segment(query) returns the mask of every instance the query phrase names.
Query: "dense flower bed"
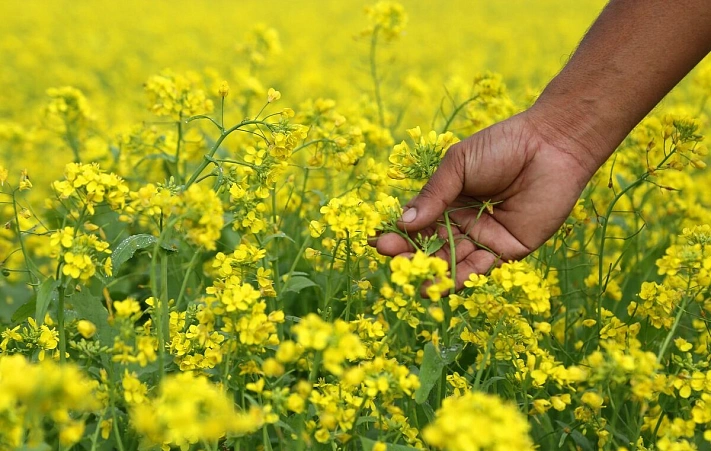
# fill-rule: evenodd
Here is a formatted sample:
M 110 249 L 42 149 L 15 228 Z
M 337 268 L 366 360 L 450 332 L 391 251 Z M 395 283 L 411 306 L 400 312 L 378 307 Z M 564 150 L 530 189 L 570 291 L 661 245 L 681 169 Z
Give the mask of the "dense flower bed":
M 354 42 L 321 42 L 311 53 L 341 57 L 321 66 L 308 59 L 303 72 L 277 28 L 251 23 L 218 70 L 204 57 L 169 49 L 185 70 L 156 68 L 138 54 L 117 71 L 143 72 L 144 87 L 122 88 L 106 64 L 126 49 L 120 40 L 94 60 L 86 52 L 107 36 L 91 28 L 90 6 L 68 8 L 87 33 L 87 48 L 37 39 L 36 48 L 50 48 L 78 66 L 50 64 L 40 80 L 56 78 L 75 86 L 48 85 L 45 93 L 8 88 L 26 69 L 43 67 L 9 38 L 1 43 L 18 72 L 0 77 L 0 213 L 5 226 L 0 233 L 0 449 L 279 449 L 364 450 L 705 449 L 711 441 L 711 382 L 710 355 L 711 202 L 706 163 L 711 66 L 704 62 L 665 104 L 644 119 L 591 181 L 565 224 L 541 249 L 523 261 L 498 262 L 484 274 L 473 274 L 455 294 L 451 262 L 437 257 L 455 245 L 438 237 L 407 236 L 418 250 L 410 257 L 385 258 L 367 243 L 381 231 L 396 231 L 402 203 L 421 188 L 453 143 L 526 107 L 560 60 L 536 70 L 535 52 L 510 78 L 484 71 L 449 72 L 445 67 L 456 56 L 449 33 L 441 34 L 442 48 L 408 60 L 399 47 L 434 39 L 433 28 L 411 26 L 425 22 L 423 5 L 379 2 L 354 15 L 352 5 L 330 6 Z M 568 52 L 601 3 L 585 1 L 569 30 L 562 51 Z M 489 41 L 464 42 L 481 53 L 527 46 L 492 31 Z M 562 5 L 549 1 L 518 13 L 544 23 Z M 203 35 L 191 35 L 191 45 L 219 46 L 207 21 Z M 486 198 L 469 206 L 481 215 L 496 215 L 497 202 Z M 54 23 L 28 4 L 32 16 L 17 24 Z M 168 22 L 156 24 L 155 36 L 167 36 L 176 29 Z M 197 9 L 204 19 L 220 12 Z M 347 76 L 358 70 L 356 87 Z M 481 15 L 498 13 L 490 4 Z M 142 94 L 141 110 L 132 104 Z M 196 8 L 177 1 L 175 8 Z

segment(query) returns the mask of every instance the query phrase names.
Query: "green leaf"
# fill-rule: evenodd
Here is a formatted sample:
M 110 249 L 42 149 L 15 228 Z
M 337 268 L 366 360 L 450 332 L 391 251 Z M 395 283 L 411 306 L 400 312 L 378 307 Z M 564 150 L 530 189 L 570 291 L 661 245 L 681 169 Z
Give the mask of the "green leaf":
M 435 412 L 431 405 L 428 403 L 424 403 L 419 406 L 422 410 L 427 419 L 427 423 L 430 423 L 434 421 L 435 417 Z
M 100 297 L 92 295 L 88 289 L 85 289 L 80 292 L 76 292 L 66 299 L 67 303 L 71 305 L 72 310 L 76 313 L 78 319 L 85 319 L 91 321 L 97 328 L 97 336 L 101 344 L 107 346 L 112 346 L 114 341 L 114 337 L 117 333 L 108 322 L 108 312 L 102 303 Z
M 499 376 L 495 376 L 493 377 L 489 377 L 482 385 L 481 391 L 482 391 L 486 392 L 491 385 L 499 381 L 506 380 L 508 379 L 505 377 Z
M 416 451 L 416 448 L 410 447 L 410 446 L 386 443 L 388 451 Z M 366 438 L 361 436 L 360 438 L 362 446 L 363 451 L 372 451 L 372 450 L 376 443 L 376 441 L 371 439 Z
M 283 292 L 293 292 L 298 293 L 304 289 L 310 287 L 318 285 L 307 277 L 299 276 L 289 278 L 283 288 Z
M 421 404 L 426 401 L 432 389 L 442 376 L 442 371 L 445 365 L 445 363 L 435 346 L 430 342 L 425 345 L 424 352 L 423 361 L 419 372 L 420 386 L 415 393 L 415 399 L 416 403 Z
M 16 323 L 24 321 L 29 317 L 33 316 L 36 310 L 36 298 L 34 297 L 27 302 L 21 305 L 16 309 L 11 318 L 12 323 Z
M 269 235 L 264 239 L 263 244 L 263 245 L 274 239 L 281 238 L 286 239 L 292 242 L 292 244 L 296 242 L 290 237 L 283 232 L 279 232 L 274 234 Z
M 49 445 L 45 443 L 40 443 L 42 444 L 32 445 L 34 446 L 27 445 L 17 448 L 14 449 L 17 451 L 51 451 L 52 447 Z
M 154 153 L 156 154 L 151 154 L 144 157 L 136 163 L 137 165 L 142 163 L 143 161 L 154 160 L 163 160 L 167 161 L 173 164 L 176 160 L 175 156 L 164 153 Z
M 37 293 L 34 318 L 38 326 L 42 325 L 51 300 L 57 296 L 57 281 L 52 278 L 47 278 L 40 286 Z
M 138 250 L 146 248 L 153 245 L 157 242 L 157 238 L 151 235 L 145 234 L 139 234 L 130 236 L 122 241 L 114 250 L 111 257 L 112 261 L 113 272 L 117 273 L 120 266 L 133 257 Z
M 462 343 L 455 343 L 446 348 L 443 347 L 440 352 L 440 356 L 446 365 L 453 363 L 461 352 L 463 348 Z

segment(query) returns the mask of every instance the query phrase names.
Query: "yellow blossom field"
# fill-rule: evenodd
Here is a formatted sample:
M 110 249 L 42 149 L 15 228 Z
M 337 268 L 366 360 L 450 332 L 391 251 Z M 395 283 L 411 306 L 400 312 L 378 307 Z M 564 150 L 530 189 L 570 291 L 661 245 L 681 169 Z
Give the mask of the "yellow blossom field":
M 711 61 L 707 58 L 638 125 L 592 179 L 564 225 L 547 243 L 523 261 L 498 261 L 483 274 L 472 274 L 457 292 L 455 244 L 448 212 L 441 223 L 449 239 L 404 235 L 417 250 L 409 257 L 386 258 L 367 243 L 382 232 L 396 232 L 402 205 L 421 189 L 451 145 L 530 106 L 564 63 L 604 5 L 603 0 L 335 2 L 253 1 L 5 1 L 0 4 L 5 30 L 0 37 L 0 261 L 0 450 L 393 450 L 711 450 L 711 178 L 706 168 L 711 88 Z M 485 198 L 469 206 L 481 215 L 496 215 L 497 201 Z

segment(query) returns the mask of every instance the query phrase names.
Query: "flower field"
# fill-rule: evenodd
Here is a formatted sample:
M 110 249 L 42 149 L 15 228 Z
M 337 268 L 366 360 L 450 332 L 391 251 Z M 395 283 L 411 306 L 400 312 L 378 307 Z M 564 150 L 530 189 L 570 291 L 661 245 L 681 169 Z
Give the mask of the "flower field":
M 708 57 L 643 120 L 594 176 L 562 227 L 539 249 L 519 262 L 495 256 L 487 272 L 469 275 L 459 292 L 452 219 L 445 212 L 439 236 L 407 235 L 396 227 L 404 204 L 420 190 L 453 144 L 530 106 L 566 60 L 605 3 L 601 0 L 355 2 L 224 1 L 24 2 L 1 2 L 6 31 L 0 38 L 0 264 L 0 450 L 364 450 L 711 450 L 711 173 L 706 169 L 711 89 L 711 61 Z M 385 257 L 372 244 L 381 233 L 401 233 L 417 250 L 409 256 Z M 497 216 L 498 199 L 480 199 L 469 206 L 479 217 Z M 495 251 L 473 240 L 478 250 Z

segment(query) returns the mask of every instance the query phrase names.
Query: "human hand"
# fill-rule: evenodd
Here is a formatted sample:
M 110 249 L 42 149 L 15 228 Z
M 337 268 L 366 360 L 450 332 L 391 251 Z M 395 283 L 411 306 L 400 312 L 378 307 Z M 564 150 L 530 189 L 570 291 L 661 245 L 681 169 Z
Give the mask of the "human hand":
M 444 213 L 448 210 L 455 244 L 456 272 L 456 288 L 460 289 L 471 273 L 484 273 L 499 260 L 506 261 L 520 259 L 532 252 L 554 234 L 567 218 L 587 182 L 597 168 L 597 164 L 587 161 L 586 156 L 592 154 L 585 144 L 572 139 L 565 139 L 558 129 L 551 133 L 552 127 L 539 115 L 529 110 L 483 130 L 450 148 L 438 168 L 418 195 L 408 202 L 397 226 L 413 238 L 419 233 L 426 237 L 435 234 L 446 241 L 449 233 L 444 225 Z M 376 248 L 380 253 L 388 256 L 407 255 L 415 250 L 407 239 L 395 233 L 387 233 L 377 238 Z M 450 246 L 446 244 L 434 254 L 450 263 Z M 480 206 L 488 201 L 494 204 L 493 213 Z

